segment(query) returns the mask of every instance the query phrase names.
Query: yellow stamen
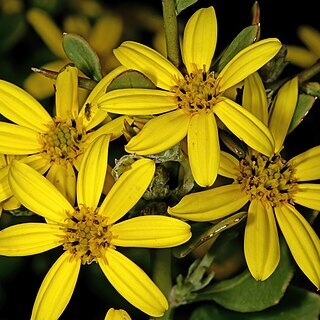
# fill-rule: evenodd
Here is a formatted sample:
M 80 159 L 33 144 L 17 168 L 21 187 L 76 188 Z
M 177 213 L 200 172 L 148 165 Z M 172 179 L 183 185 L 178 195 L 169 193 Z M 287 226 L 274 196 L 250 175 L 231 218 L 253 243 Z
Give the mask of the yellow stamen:
M 105 248 L 109 247 L 112 236 L 111 232 L 109 230 L 107 223 L 108 218 L 97 214 L 97 211 L 82 205 L 80 209 L 76 209 L 73 213 L 68 213 L 65 226 L 63 228 L 65 231 L 65 235 L 63 239 L 63 249 L 69 251 L 73 258 L 80 258 L 83 265 L 84 264 L 90 264 L 98 258 L 106 259 L 105 258 L 104 254 Z
M 65 120 L 55 119 L 54 124 L 48 133 L 42 135 L 43 147 L 43 151 L 42 155 L 47 158 L 49 158 L 51 162 L 56 162 L 62 164 L 68 161 L 72 163 L 79 155 L 83 153 L 83 148 L 82 144 L 85 139 L 86 133 L 82 125 L 71 119 Z
M 293 195 L 298 189 L 297 180 L 294 175 L 294 168 L 286 163 L 286 162 L 279 154 L 275 155 L 270 158 L 257 152 L 252 152 L 243 159 L 240 162 L 238 181 L 241 185 L 244 192 L 250 196 L 251 200 L 257 199 L 261 201 L 266 205 L 270 205 L 274 207 L 284 203 L 294 204 L 293 199 Z
M 176 95 L 176 99 L 178 107 L 188 114 L 190 114 L 203 111 L 208 112 L 212 112 L 213 106 L 217 103 L 219 94 L 218 85 L 213 73 L 209 73 L 205 69 L 201 70 L 197 70 L 190 74 L 186 75 L 184 79 L 177 79 L 177 86 L 173 87 L 172 90 Z

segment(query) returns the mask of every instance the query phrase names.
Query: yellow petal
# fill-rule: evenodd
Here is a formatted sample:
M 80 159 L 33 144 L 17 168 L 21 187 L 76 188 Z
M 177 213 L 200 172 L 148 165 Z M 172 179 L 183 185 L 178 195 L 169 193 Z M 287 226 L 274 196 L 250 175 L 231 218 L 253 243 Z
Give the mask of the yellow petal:
M 134 121 L 130 118 L 126 116 L 120 116 L 103 125 L 94 131 L 89 133 L 87 136 L 86 143 L 90 143 L 102 135 L 110 135 L 110 139 L 111 141 L 116 139 L 120 137 L 123 133 L 124 127 L 124 120 L 126 120 L 130 125 Z
M 63 222 L 66 217 L 66 211 L 73 212 L 74 210 L 70 203 L 65 198 L 46 178 L 29 166 L 16 160 L 13 160 L 9 173 L 9 183 L 13 193 L 22 204 L 31 211 L 36 213 L 45 218 L 57 222 Z
M 286 60 L 295 65 L 304 69 L 309 67 L 313 65 L 318 59 L 317 55 L 311 52 L 307 49 L 301 47 L 290 45 L 286 45 L 287 51 Z
M 108 152 L 110 137 L 110 135 L 103 135 L 90 144 L 83 157 L 78 175 L 77 186 L 77 196 L 78 206 L 85 205 L 90 208 L 96 209 L 100 199 L 104 184 L 106 174 L 107 170 L 108 158 Z
M 81 263 L 81 259 L 75 259 L 71 260 L 71 256 L 69 252 L 66 252 L 61 255 L 51 268 L 45 277 L 38 292 L 32 311 L 31 320 L 42 319 L 58 319 L 63 312 L 70 300 L 74 290 L 80 269 Z
M 131 320 L 131 318 L 128 313 L 124 310 L 121 309 L 117 310 L 113 309 L 115 308 L 110 308 L 107 313 L 104 320 Z
M 119 114 L 132 115 L 144 115 L 157 114 L 170 111 L 177 109 L 177 105 L 174 97 L 174 93 L 172 93 L 165 91 L 149 89 L 134 89 L 130 88 L 128 89 L 121 89 L 115 90 L 108 92 L 104 95 L 98 100 L 98 104 L 101 109 L 106 112 L 110 112 Z
M 42 156 L 41 154 L 35 154 L 22 158 L 20 161 L 26 164 L 27 164 L 40 173 L 43 174 L 49 169 L 51 165 L 50 161 L 51 160 L 47 158 Z
M 310 149 L 296 156 L 288 161 L 288 164 L 294 166 L 295 170 L 295 176 L 301 181 L 305 181 L 316 180 L 320 179 L 320 145 Z
M 263 124 L 263 122 L 257 118 L 244 108 L 243 108 L 235 102 L 229 99 L 223 99 L 214 106 L 214 112 L 232 133 L 236 135 L 239 139 L 243 140 L 246 144 L 255 150 L 260 152 L 268 156 L 272 156 L 274 149 L 274 143 L 272 135 L 267 126 Z
M 115 246 L 135 247 L 158 248 L 165 248 L 177 246 L 189 240 L 191 236 L 190 227 L 188 224 L 178 219 L 164 216 L 151 215 L 149 216 L 145 216 L 137 217 L 115 224 L 110 227 L 110 231 L 113 237 L 112 242 Z
M 277 228 L 272 207 L 268 206 L 266 209 L 259 200 L 251 201 L 248 212 L 247 221 L 245 229 L 244 244 L 244 251 L 247 264 L 251 275 L 257 280 L 265 281 L 274 272 L 280 260 L 280 249 Z
M 112 224 L 122 217 L 137 203 L 144 193 L 149 185 L 154 175 L 155 169 L 155 163 L 149 159 L 139 159 L 132 164 L 130 169 L 123 173 L 113 186 L 101 205 L 98 212 L 109 217 L 108 224 Z
M 74 14 L 66 17 L 63 21 L 63 30 L 68 33 L 74 33 L 79 35 L 87 39 L 91 26 L 89 20 L 87 19 L 89 18 L 84 15 L 78 15 Z
M 309 208 L 320 211 L 320 185 L 318 184 L 299 184 L 299 188 L 297 192 L 295 192 L 293 196 L 294 200 L 294 202 L 306 207 Z
M 301 214 L 292 206 L 288 205 L 275 208 L 275 212 L 278 223 L 294 259 L 303 272 L 317 288 L 319 291 L 320 287 L 320 241 L 314 230 Z
M 61 193 L 68 201 L 73 206 L 75 202 L 76 184 L 76 178 L 74 170 L 72 165 L 68 162 L 64 164 L 53 163 L 49 171 L 46 176 L 46 177 Z
M 61 237 L 64 233 L 59 225 L 52 225 L 44 223 L 25 223 L 14 225 L 0 231 L 0 254 L 6 256 L 24 256 L 36 254 L 44 252 L 61 245 Z
M 37 99 L 40 100 L 47 98 L 53 95 L 55 91 L 54 90 L 54 80 L 48 78 L 41 74 L 37 73 L 32 73 L 24 80 L 23 85 L 24 89 Z M 58 72 L 63 67 L 67 64 L 67 60 L 57 60 L 41 66 L 41 68 Z
M 17 200 L 15 196 L 13 196 L 9 198 L 6 201 L 2 202 L 2 205 L 4 210 L 15 210 L 21 207 L 21 203 Z
M 229 153 L 222 151 L 220 151 L 220 162 L 218 172 L 221 175 L 232 179 L 236 179 L 239 173 L 239 161 Z
M 170 62 L 166 58 L 156 51 L 146 46 L 136 42 L 130 41 L 126 41 L 121 44 L 122 45 L 113 51 L 116 57 L 125 67 L 129 69 L 133 69 L 139 71 L 144 74 L 158 87 L 166 90 L 170 90 L 174 86 L 176 85 L 176 79 L 183 79 L 183 76 L 177 68 Z
M 41 142 L 39 133 L 29 128 L 9 123 L 4 122 L 0 122 L 0 153 L 7 154 L 20 155 L 24 155 L 37 153 L 43 151 L 43 145 Z
M 281 44 L 279 40 L 274 38 L 269 38 L 257 42 L 250 45 L 244 49 L 239 52 L 223 69 L 218 76 L 217 80 L 219 81 L 220 91 L 222 92 L 243 80 L 248 76 L 259 69 L 275 56 L 281 48 Z
M 56 95 L 55 93 L 56 101 L 56 115 L 64 119 L 71 119 L 69 118 L 75 119 L 78 113 L 79 106 L 78 99 L 78 69 L 75 67 L 67 66 L 62 72 L 58 74 L 56 82 Z
M 99 18 L 91 29 L 88 37 L 88 41 L 91 47 L 101 56 L 111 52 L 115 47 L 118 43 L 121 37 L 123 26 L 122 19 L 114 14 L 110 15 L 103 16 Z M 108 31 L 107 42 L 106 39 L 106 29 Z
M 65 59 L 65 54 L 62 45 L 62 33 L 51 18 L 45 11 L 38 8 L 31 8 L 27 13 L 27 19 L 28 21 L 36 31 L 41 38 L 51 51 L 58 57 Z
M 275 152 L 277 153 L 281 150 L 291 122 L 296 106 L 298 98 L 298 77 L 294 77 L 293 79 L 285 83 L 280 89 L 272 106 L 271 112 L 269 118 L 269 128 L 273 135 L 275 143 Z
M 6 166 L 1 168 L 0 169 L 0 202 L 6 200 L 12 196 L 13 194 L 10 187 L 8 179 L 9 165 Z
M 93 128 L 99 124 L 109 116 L 105 111 L 99 109 L 97 102 L 100 97 L 105 94 L 107 88 L 113 79 L 119 75 L 127 69 L 122 66 L 120 66 L 107 74 L 104 78 L 100 80 L 91 92 L 84 103 L 84 104 L 79 113 L 78 118 L 82 118 L 83 124 L 87 131 Z
M 231 184 L 204 191 L 192 193 L 185 196 L 182 199 L 176 206 L 168 208 L 168 213 L 176 217 L 186 219 L 193 221 L 210 221 L 222 218 L 242 208 L 249 200 L 245 193 L 241 193 L 241 186 L 238 184 Z
M 242 102 L 242 106 L 246 108 L 250 112 L 263 122 L 266 125 L 268 125 L 268 104 L 266 92 L 261 78 L 258 72 L 254 72 L 254 73 L 247 77 L 244 81 L 244 86 Z
M 162 316 L 168 307 L 168 302 L 162 293 L 144 271 L 130 260 L 120 253 L 112 249 L 108 248 L 106 251 L 106 262 L 100 258 L 98 262 L 104 274 L 116 290 L 130 303 L 134 306 L 150 316 L 157 317 Z
M 297 32 L 299 37 L 312 52 L 319 58 L 320 58 L 320 32 L 314 28 L 308 25 L 300 25 Z
M 207 8 L 203 8 L 196 11 L 187 22 L 184 32 L 182 54 L 183 52 L 183 60 L 189 74 L 198 69 L 199 70 L 205 67 L 207 72 L 209 70 L 216 46 L 217 40 L 217 22 L 214 8 L 212 6 Z
M 156 117 L 148 121 L 141 131 L 129 141 L 125 148 L 126 151 L 130 153 L 136 153 L 142 155 L 154 154 L 159 153 L 168 149 L 180 142 L 187 134 L 188 126 L 191 118 L 180 110 L 176 110 Z
M 47 132 L 49 129 L 48 125 L 52 123 L 53 121 L 50 115 L 40 103 L 28 93 L 22 89 L 15 85 L 3 80 L 0 80 L 0 114 L 12 121 L 20 125 L 31 129 L 38 132 Z
M 211 186 L 215 181 L 217 176 L 220 159 L 220 151 L 218 130 L 215 118 L 213 113 L 201 112 L 203 113 L 198 113 L 192 117 L 188 129 L 187 139 L 188 145 L 188 153 L 190 165 L 193 177 L 198 185 L 204 187 Z

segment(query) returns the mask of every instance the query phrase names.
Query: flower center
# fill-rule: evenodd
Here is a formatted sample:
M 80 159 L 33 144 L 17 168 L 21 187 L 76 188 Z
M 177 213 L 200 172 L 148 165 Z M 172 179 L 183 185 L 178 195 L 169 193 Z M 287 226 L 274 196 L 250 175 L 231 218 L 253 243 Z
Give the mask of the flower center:
M 72 163 L 74 159 L 83 153 L 83 148 L 82 143 L 85 139 L 86 133 L 81 124 L 80 126 L 75 120 L 69 119 L 65 121 L 55 119 L 55 122 L 50 131 L 42 135 L 42 139 L 44 147 L 42 155 L 47 158 L 49 158 L 52 162 L 56 162 L 62 164 L 68 161 Z
M 204 70 L 197 70 L 192 73 L 186 75 L 184 79 L 177 79 L 177 85 L 172 89 L 176 96 L 178 108 L 189 114 L 192 113 L 204 111 L 206 112 L 211 111 L 213 107 L 218 101 L 217 97 L 218 95 L 217 82 L 215 78 L 213 73 L 206 72 L 204 68 Z
M 74 258 L 80 258 L 83 265 L 84 264 L 90 264 L 98 258 L 105 259 L 105 249 L 110 246 L 110 242 L 112 235 L 108 228 L 107 222 L 108 218 L 98 214 L 96 211 L 81 205 L 80 209 L 76 209 L 72 214 L 68 214 L 65 227 L 64 226 L 65 234 L 63 241 L 63 249 L 69 251 Z
M 287 203 L 294 204 L 293 197 L 294 193 L 298 190 L 297 180 L 294 175 L 294 168 L 286 163 L 286 161 L 279 155 L 275 155 L 270 158 L 257 152 L 253 152 L 240 161 L 240 173 L 237 180 L 241 185 L 244 192 L 250 196 L 251 200 L 257 199 L 261 201 L 266 205 L 270 205 L 273 207 L 277 206 L 283 203 Z

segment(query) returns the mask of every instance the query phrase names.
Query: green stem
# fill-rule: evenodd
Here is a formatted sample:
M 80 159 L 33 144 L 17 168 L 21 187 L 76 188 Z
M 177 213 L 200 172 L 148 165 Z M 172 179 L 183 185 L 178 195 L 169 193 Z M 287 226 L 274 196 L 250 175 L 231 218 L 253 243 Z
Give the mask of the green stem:
M 305 70 L 298 74 L 299 80 L 299 84 L 301 84 L 305 82 L 306 81 L 310 80 L 313 76 L 317 75 L 320 71 L 320 58 L 316 63 L 309 68 Z
M 171 271 L 172 255 L 170 247 L 163 249 L 155 249 L 153 253 L 154 253 L 153 258 L 153 274 L 152 278 L 155 283 L 166 297 L 169 301 L 169 297 L 172 286 Z M 172 320 L 174 309 L 173 307 L 169 306 L 169 308 L 162 317 L 154 319 L 152 318 L 149 320 Z
M 177 19 L 175 7 L 175 0 L 162 0 L 163 18 L 164 22 L 165 36 L 166 40 L 167 56 L 168 60 L 174 64 L 178 69 L 181 65 L 181 56 L 179 42 L 179 36 Z

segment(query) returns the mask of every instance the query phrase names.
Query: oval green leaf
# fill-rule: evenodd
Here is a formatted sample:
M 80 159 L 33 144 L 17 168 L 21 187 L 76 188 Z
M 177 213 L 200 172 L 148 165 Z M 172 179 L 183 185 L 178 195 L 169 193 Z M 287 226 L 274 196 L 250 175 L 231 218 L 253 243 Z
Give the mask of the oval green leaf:
M 181 13 L 184 10 L 198 1 L 199 0 L 175 0 L 176 13 L 177 15 Z
M 82 37 L 76 34 L 71 34 L 65 33 L 63 35 L 62 44 L 65 52 L 67 56 L 74 64 L 74 65 L 90 78 L 94 79 L 94 80 L 98 81 L 102 79 L 102 75 L 100 62 L 98 57 L 94 50 L 90 46 L 88 42 Z
M 259 33 L 259 28 L 261 28 L 257 25 L 253 25 L 247 27 L 240 32 L 234 39 L 231 43 L 223 53 L 219 62 L 217 70 L 218 72 L 222 70 L 233 57 L 243 49 L 249 45 L 255 42 Z
M 306 94 L 299 94 L 298 99 L 297 105 L 293 116 L 287 134 L 291 133 L 302 121 L 304 118 L 308 113 L 316 100 L 314 96 Z
M 207 287 L 203 290 L 199 291 L 195 301 L 212 300 L 227 309 L 240 312 L 253 312 L 263 310 L 277 304 L 283 296 L 294 274 L 294 265 L 289 251 L 285 242 L 281 236 L 280 246 L 281 248 L 281 260 L 275 272 L 265 281 L 256 281 L 251 275 L 247 269 L 241 274 L 231 279 L 225 280 Z

